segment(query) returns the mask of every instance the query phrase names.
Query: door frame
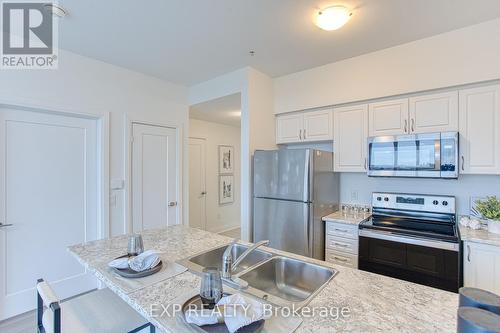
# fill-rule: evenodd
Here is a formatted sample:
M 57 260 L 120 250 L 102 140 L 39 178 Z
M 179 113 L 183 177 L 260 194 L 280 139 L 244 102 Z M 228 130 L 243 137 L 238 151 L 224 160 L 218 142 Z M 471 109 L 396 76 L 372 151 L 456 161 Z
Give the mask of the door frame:
M 181 149 L 181 144 L 184 145 L 183 135 L 184 129 L 183 127 L 173 123 L 165 123 L 141 119 L 125 114 L 124 117 L 124 154 L 125 158 L 124 169 L 125 180 L 124 193 L 124 214 L 125 222 L 123 226 L 123 233 L 126 234 L 133 232 L 132 217 L 132 136 L 133 124 L 139 124 L 174 129 L 176 134 L 176 184 L 177 218 L 177 224 L 183 224 L 184 199 L 183 194 L 183 172 L 182 168 L 183 162 L 183 149 Z
M 188 136 L 188 147 L 189 149 L 190 139 L 195 139 L 204 140 L 205 142 L 205 160 L 203 161 L 205 165 L 204 166 L 205 187 L 205 191 L 206 193 L 207 182 L 207 172 L 206 174 L 207 164 L 206 160 L 207 158 L 207 139 L 206 137 L 196 136 Z M 205 206 L 204 225 L 204 229 L 206 232 L 207 228 L 207 209 L 206 194 L 205 195 Z M 188 178 L 187 189 L 188 193 L 187 194 L 189 198 L 189 182 L 190 180 Z M 191 227 L 188 220 L 187 226 Z M 187 163 L 191 163 L 190 159 Z M 189 151 L 188 153 L 188 159 L 189 157 Z M 189 209 L 189 203 L 187 208 Z M 188 172 L 188 177 L 189 175 L 189 170 Z
M 21 111 L 27 111 L 72 117 L 92 119 L 97 121 L 97 156 L 98 160 L 97 169 L 98 185 L 97 202 L 99 220 L 97 221 L 99 230 L 98 237 L 100 239 L 109 237 L 111 228 L 110 223 L 109 194 L 109 146 L 110 142 L 109 135 L 109 112 L 104 110 L 90 109 L 70 108 L 66 106 L 58 105 L 57 103 L 32 99 L 23 99 L 19 98 L 13 99 L 6 98 L 4 94 L 0 93 L 0 108 L 6 108 L 17 109 Z

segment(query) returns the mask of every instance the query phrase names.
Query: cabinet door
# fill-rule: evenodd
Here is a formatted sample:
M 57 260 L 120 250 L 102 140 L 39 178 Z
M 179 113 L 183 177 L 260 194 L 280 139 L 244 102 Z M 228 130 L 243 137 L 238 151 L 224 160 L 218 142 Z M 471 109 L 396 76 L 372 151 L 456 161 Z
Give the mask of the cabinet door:
M 409 128 L 411 133 L 428 133 L 437 132 L 458 131 L 458 92 L 456 91 L 441 93 L 413 97 L 409 99 L 409 112 L 410 110 Z
M 333 139 L 333 130 L 332 113 L 331 109 L 325 109 L 327 110 L 313 111 L 304 113 L 304 120 L 303 137 L 303 141 L 309 142 L 314 141 L 325 141 Z
M 460 172 L 464 174 L 500 174 L 500 85 L 493 85 L 460 90 L 459 94 L 460 145 Z
M 490 291 L 500 295 L 500 247 L 491 245 L 469 242 L 464 242 L 464 286 L 469 287 L 474 287 Z
M 367 124 L 368 120 L 368 104 L 354 106 L 344 107 L 334 109 L 334 170 L 338 172 L 366 172 L 367 164 L 366 156 L 367 144 L 368 128 Z
M 369 104 L 369 135 L 372 136 L 395 135 L 405 134 L 409 133 L 408 108 L 408 98 L 403 99 L 391 100 Z
M 286 143 L 300 142 L 302 138 L 303 122 L 303 114 L 293 114 L 291 115 L 280 115 L 276 117 L 276 140 L 277 144 Z

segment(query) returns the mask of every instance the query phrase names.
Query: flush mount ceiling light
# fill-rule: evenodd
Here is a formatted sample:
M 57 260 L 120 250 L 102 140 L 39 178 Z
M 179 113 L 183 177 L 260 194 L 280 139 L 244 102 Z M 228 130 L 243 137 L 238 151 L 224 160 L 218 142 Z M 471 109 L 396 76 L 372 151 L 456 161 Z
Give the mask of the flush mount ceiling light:
M 335 30 L 340 28 L 346 24 L 352 14 L 346 7 L 342 6 L 331 6 L 319 11 L 316 16 L 316 20 L 315 24 L 320 28 L 324 30 L 329 31 Z
M 48 3 L 44 5 L 45 10 L 57 17 L 61 18 L 66 16 L 68 15 L 68 11 L 62 7 L 56 4 L 52 3 Z

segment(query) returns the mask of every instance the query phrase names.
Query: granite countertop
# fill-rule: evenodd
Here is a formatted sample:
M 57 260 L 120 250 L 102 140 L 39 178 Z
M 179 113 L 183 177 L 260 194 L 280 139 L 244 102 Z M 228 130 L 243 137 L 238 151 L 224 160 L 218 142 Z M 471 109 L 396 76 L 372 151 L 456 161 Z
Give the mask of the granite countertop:
M 315 315 L 303 316 L 303 322 L 296 332 L 315 332 L 334 331 L 357 332 L 456 332 L 456 312 L 458 305 L 458 295 L 433 288 L 295 255 L 263 247 L 268 251 L 335 268 L 340 272 L 306 307 L 318 310 Z M 123 291 L 110 275 L 102 274 L 102 264 L 125 253 L 127 236 L 119 236 L 111 239 L 96 241 L 70 247 L 69 251 L 76 257 L 78 261 L 112 290 L 158 328 L 166 332 L 181 332 L 186 330 L 175 317 L 167 315 L 151 316 L 151 310 L 159 305 L 163 308 L 172 307 L 176 299 L 193 290 L 199 288 L 200 280 L 196 275 L 186 272 L 129 293 Z M 145 231 L 143 235 L 145 249 L 154 249 L 168 254 L 170 259 L 174 261 L 217 246 L 228 244 L 232 239 L 223 236 L 183 226 L 173 226 L 164 229 Z M 328 309 L 331 315 L 322 317 L 320 309 Z M 334 314 L 343 309 L 349 309 L 343 316 Z
M 496 234 L 488 232 L 488 230 L 484 229 L 474 230 L 464 226 L 459 225 L 460 237 L 462 241 L 468 241 L 486 244 L 500 246 L 500 234 Z
M 345 215 L 342 211 L 337 211 L 333 213 L 322 218 L 324 222 L 334 222 L 347 224 L 358 225 L 362 222 L 370 218 L 372 214 L 363 214 L 353 215 L 349 214 Z

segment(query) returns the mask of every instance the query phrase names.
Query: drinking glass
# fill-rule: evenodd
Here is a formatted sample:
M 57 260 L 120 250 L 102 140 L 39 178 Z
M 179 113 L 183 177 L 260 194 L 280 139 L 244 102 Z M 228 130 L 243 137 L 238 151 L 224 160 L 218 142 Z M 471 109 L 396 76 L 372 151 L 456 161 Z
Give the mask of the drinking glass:
M 134 234 L 129 237 L 128 243 L 128 247 L 127 252 L 129 256 L 136 256 L 144 252 L 143 240 L 141 235 L 139 234 Z
M 218 269 L 213 267 L 209 267 L 202 270 L 202 278 L 200 290 L 200 295 L 202 303 L 204 308 L 213 309 L 217 302 L 222 298 L 223 292 L 222 282 L 221 275 Z

